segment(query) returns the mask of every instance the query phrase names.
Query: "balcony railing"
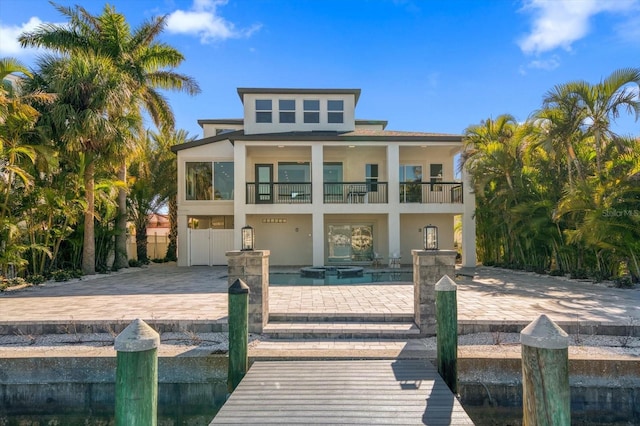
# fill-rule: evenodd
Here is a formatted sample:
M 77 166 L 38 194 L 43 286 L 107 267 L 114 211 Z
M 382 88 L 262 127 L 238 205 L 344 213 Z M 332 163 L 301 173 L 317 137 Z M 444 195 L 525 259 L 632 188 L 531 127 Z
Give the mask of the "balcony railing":
M 337 182 L 335 183 L 324 183 L 324 203 L 329 204 L 362 203 L 379 204 L 388 203 L 388 187 L 387 182 Z
M 310 204 L 312 199 L 312 186 L 310 182 L 284 183 L 264 183 L 248 182 L 246 185 L 246 204 Z
M 463 186 L 461 182 L 400 182 L 400 203 L 423 203 L 427 204 L 442 203 L 446 203 L 459 204 L 463 203 Z
M 323 199 L 325 204 L 388 204 L 388 182 L 333 182 L 323 184 Z M 308 182 L 286 183 L 264 183 L 248 182 L 246 186 L 246 204 L 310 204 L 312 200 L 312 184 Z M 459 182 L 400 182 L 400 203 L 444 204 L 442 203 L 459 204 L 463 203 L 463 184 Z

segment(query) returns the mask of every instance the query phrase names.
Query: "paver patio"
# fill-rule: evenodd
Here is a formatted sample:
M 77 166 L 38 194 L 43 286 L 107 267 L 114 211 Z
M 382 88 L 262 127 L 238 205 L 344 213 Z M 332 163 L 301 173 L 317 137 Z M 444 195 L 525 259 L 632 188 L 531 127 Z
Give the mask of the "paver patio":
M 100 275 L 69 283 L 52 283 L 19 291 L 0 293 L 0 324 L 20 322 L 131 320 L 137 318 L 153 320 L 170 320 L 227 321 L 227 270 L 225 266 L 180 268 L 172 264 L 159 264 L 109 275 Z M 640 325 L 640 290 L 608 288 L 590 283 L 491 268 L 479 267 L 475 278 L 459 277 L 458 300 L 459 321 L 529 322 L 543 312 L 556 321 L 574 321 L 626 325 Z M 413 290 L 411 285 L 394 283 L 387 285 L 378 283 L 366 285 L 296 287 L 292 286 L 270 286 L 270 313 L 316 313 L 324 312 L 354 315 L 361 313 L 376 313 L 411 314 L 413 310 Z

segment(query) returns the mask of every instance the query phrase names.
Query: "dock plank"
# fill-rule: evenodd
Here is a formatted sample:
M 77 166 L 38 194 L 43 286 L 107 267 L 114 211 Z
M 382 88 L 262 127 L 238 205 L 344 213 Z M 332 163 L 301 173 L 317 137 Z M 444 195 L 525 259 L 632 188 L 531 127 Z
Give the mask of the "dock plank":
M 435 426 L 444 425 L 474 425 L 471 420 L 430 362 L 423 360 L 360 360 L 310 361 L 256 361 L 245 377 L 213 420 L 210 425 L 231 425 L 235 424 L 252 425 L 282 424 L 337 425 L 365 424 L 412 425 L 422 424 Z

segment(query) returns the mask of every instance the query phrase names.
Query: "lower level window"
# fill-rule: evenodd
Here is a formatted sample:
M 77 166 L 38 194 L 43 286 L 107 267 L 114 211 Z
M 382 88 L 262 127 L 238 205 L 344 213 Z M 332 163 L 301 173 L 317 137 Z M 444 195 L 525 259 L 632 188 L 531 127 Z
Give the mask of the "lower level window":
M 337 224 L 328 226 L 328 258 L 329 262 L 354 262 L 369 261 L 373 259 L 374 252 L 373 247 L 373 225 L 357 224 Z
M 195 229 L 234 229 L 234 216 L 230 215 L 220 215 L 216 216 L 188 216 L 188 228 Z

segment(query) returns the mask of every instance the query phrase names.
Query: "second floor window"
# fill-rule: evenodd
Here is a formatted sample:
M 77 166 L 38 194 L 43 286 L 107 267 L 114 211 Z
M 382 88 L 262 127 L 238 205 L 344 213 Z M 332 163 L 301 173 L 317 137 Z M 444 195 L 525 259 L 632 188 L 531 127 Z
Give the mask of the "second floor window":
M 327 118 L 329 123 L 344 123 L 343 111 L 344 113 L 344 101 L 340 100 L 329 100 L 327 104 L 328 114 Z
M 443 182 L 443 164 L 430 164 L 430 175 L 431 191 L 442 191 L 442 185 L 436 185 L 437 182 Z
M 212 162 L 187 162 L 185 165 L 186 187 L 186 200 L 212 200 Z
M 255 101 L 256 111 L 256 123 L 272 123 L 272 100 L 268 99 L 258 99 Z
M 378 164 L 366 164 L 365 169 L 365 177 L 367 184 L 367 188 L 369 192 L 377 192 L 378 188 L 377 181 L 378 183 Z
M 303 104 L 304 110 L 304 123 L 319 123 L 320 111 L 320 100 L 304 100 Z
M 234 200 L 234 162 L 214 162 L 214 200 Z
M 285 100 L 281 99 L 279 102 L 279 123 L 295 123 L 295 100 Z
M 185 200 L 233 200 L 234 192 L 234 162 L 185 162 L 186 191 Z

